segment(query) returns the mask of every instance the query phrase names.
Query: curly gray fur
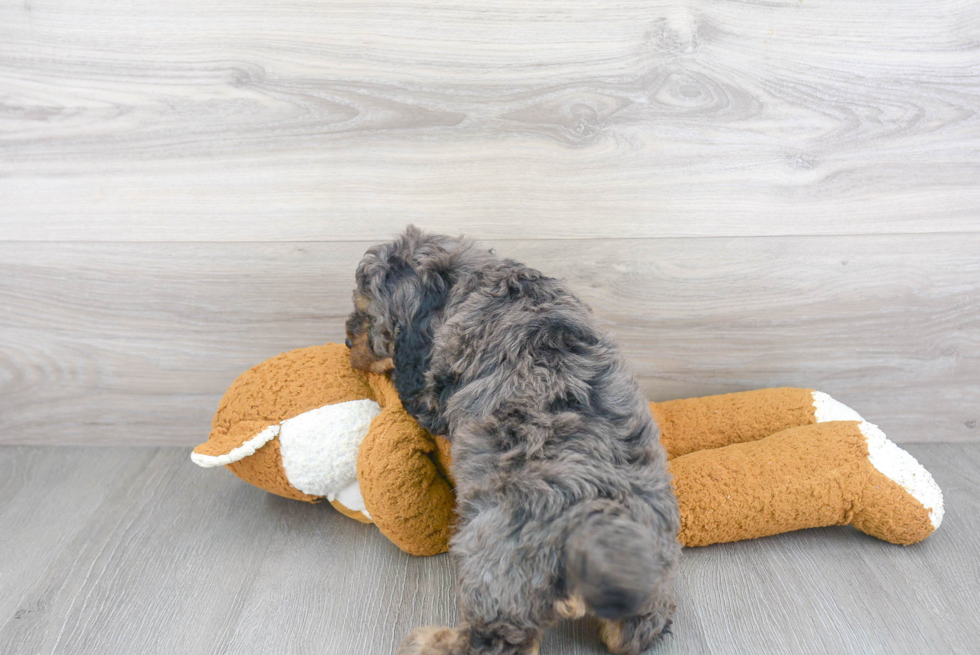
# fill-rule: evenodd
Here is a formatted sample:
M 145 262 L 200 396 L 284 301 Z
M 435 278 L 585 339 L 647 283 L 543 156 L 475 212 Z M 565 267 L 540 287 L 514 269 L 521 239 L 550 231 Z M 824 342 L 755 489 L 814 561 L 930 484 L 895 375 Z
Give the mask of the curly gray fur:
M 656 424 L 632 374 L 615 343 L 597 327 L 589 309 L 561 282 L 509 259 L 500 259 L 466 239 L 426 234 L 412 226 L 395 240 L 369 248 L 357 270 L 356 308 L 348 322 L 348 335 L 363 346 L 371 360 L 393 362 L 392 375 L 406 408 L 430 431 L 451 439 L 459 519 L 450 550 L 458 561 L 462 623 L 456 631 L 417 631 L 403 643 L 399 653 L 534 653 L 542 629 L 558 620 L 561 608 L 580 603 L 604 621 L 603 636 L 614 653 L 639 653 L 664 631 L 674 610 L 673 575 L 680 551 L 677 539 L 679 517 Z

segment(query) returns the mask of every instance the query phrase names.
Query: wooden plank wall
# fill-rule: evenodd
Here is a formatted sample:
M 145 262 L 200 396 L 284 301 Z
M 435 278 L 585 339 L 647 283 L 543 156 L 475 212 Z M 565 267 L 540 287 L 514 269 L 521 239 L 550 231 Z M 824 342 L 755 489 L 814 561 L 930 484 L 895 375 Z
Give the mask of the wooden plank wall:
M 355 265 L 364 249 L 412 222 L 434 230 L 476 235 L 498 251 L 568 279 L 625 347 L 651 400 L 779 385 L 816 386 L 851 404 L 901 442 L 980 440 L 980 6 L 972 0 L 852 2 L 846 0 L 537 2 L 409 0 L 386 4 L 349 0 L 230 0 L 113 3 L 106 0 L 0 2 L 0 424 L 0 443 L 192 445 L 204 439 L 216 400 L 240 371 L 282 350 L 342 338 Z

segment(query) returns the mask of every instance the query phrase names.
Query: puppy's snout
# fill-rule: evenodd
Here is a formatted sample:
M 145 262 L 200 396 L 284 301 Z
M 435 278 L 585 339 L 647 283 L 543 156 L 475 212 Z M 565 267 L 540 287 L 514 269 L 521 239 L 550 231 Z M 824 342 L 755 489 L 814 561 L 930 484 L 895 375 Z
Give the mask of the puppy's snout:
M 345 339 L 345 343 L 346 347 L 350 350 L 352 348 L 352 344 L 350 339 L 349 337 Z

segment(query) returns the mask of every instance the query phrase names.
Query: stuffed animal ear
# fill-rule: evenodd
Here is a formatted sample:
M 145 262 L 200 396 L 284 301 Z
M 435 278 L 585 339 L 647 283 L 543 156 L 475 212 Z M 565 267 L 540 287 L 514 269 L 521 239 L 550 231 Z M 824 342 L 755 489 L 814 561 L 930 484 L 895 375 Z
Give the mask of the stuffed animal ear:
M 250 456 L 279 434 L 280 425 L 248 420 L 236 423 L 227 431 L 217 428 L 212 431 L 207 442 L 199 445 L 193 450 L 191 458 L 194 463 L 205 468 L 228 465 Z
M 291 484 L 283 467 L 279 441 L 280 425 L 269 425 L 265 422 L 244 420 L 234 424 L 226 431 L 219 425 L 213 430 L 207 442 L 195 448 L 191 456 L 193 462 L 205 468 L 225 466 L 242 480 L 269 492 L 283 497 L 310 502 L 317 502 L 319 498 L 302 492 Z

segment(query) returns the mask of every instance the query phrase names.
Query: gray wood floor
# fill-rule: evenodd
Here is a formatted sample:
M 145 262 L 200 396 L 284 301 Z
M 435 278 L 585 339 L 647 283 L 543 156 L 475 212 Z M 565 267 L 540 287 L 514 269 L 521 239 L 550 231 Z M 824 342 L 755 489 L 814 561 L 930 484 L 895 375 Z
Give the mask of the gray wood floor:
M 69 653 L 387 654 L 411 626 L 455 621 L 453 566 L 449 556 L 419 559 L 402 554 L 372 528 L 344 518 L 330 508 L 280 499 L 242 483 L 225 470 L 204 470 L 190 464 L 186 449 L 119 447 L 0 447 L 0 654 Z M 685 551 L 679 578 L 679 607 L 673 633 L 652 651 L 658 653 L 976 653 L 980 639 L 980 555 L 980 446 L 973 444 L 909 444 L 908 449 L 933 473 L 946 494 L 947 516 L 939 531 L 920 545 L 904 548 L 879 542 L 847 528 L 818 529 L 753 541 Z M 594 624 L 566 622 L 547 632 L 541 655 L 603 653 Z

